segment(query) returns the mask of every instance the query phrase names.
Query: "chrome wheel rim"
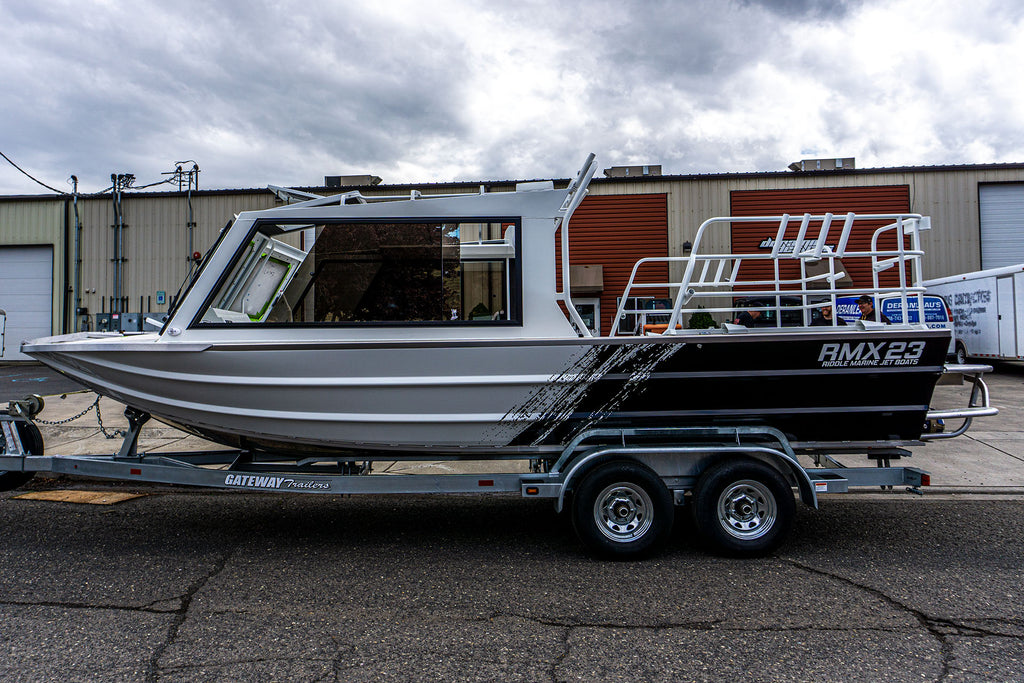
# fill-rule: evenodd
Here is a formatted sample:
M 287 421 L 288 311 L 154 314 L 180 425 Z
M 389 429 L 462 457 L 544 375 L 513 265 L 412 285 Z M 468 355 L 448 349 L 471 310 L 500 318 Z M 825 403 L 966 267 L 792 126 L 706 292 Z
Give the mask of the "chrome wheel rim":
M 653 521 L 653 505 L 651 499 L 644 489 L 631 483 L 615 483 L 605 488 L 596 498 L 594 508 L 594 519 L 597 527 L 605 537 L 615 542 L 629 542 L 643 536 L 651 528 Z
M 778 511 L 775 498 L 771 491 L 762 483 L 754 480 L 742 480 L 734 483 L 724 490 L 718 499 L 718 517 L 723 529 L 733 537 L 744 540 L 753 540 L 761 537 L 770 531 L 777 519 Z

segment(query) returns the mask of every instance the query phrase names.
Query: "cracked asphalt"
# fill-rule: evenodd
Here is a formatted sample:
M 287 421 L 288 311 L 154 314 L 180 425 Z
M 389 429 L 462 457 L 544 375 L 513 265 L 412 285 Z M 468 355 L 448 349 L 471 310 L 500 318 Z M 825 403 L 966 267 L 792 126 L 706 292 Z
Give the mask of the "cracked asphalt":
M 642 562 L 598 562 L 584 555 L 566 519 L 555 515 L 549 502 L 501 496 L 405 497 L 324 497 L 144 488 L 150 495 L 109 507 L 13 499 L 18 491 L 0 494 L 3 551 L 0 556 L 0 680 L 122 681 L 275 680 L 336 681 L 723 681 L 1024 681 L 1024 620 L 1020 500 L 921 498 L 893 492 L 891 499 L 838 497 L 816 511 L 800 508 L 793 536 L 777 555 L 755 561 L 714 558 L 695 545 L 682 518 L 667 552 Z

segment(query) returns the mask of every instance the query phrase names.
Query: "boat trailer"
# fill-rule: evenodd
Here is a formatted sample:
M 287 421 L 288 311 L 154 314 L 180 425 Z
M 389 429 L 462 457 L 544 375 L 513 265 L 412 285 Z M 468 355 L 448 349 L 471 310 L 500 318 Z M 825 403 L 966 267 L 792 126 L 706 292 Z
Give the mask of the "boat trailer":
M 778 429 L 754 426 L 724 426 L 587 430 L 550 456 L 524 453 L 520 459 L 529 461 L 529 471 L 476 474 L 411 474 L 373 473 L 374 462 L 403 460 L 476 461 L 489 459 L 478 454 L 350 452 L 301 459 L 244 449 L 164 453 L 138 452 L 138 438 L 150 415 L 126 408 L 129 428 L 117 453 L 110 455 L 45 455 L 42 434 L 35 420 L 45 405 L 38 395 L 12 402 L 0 417 L 0 491 L 18 488 L 39 472 L 103 479 L 247 491 L 337 494 L 515 493 L 527 498 L 552 498 L 557 512 L 568 510 L 584 546 L 599 556 L 622 557 L 641 556 L 659 547 L 670 533 L 674 506 L 686 506 L 692 513 L 699 534 L 712 551 L 733 556 L 760 556 L 775 549 L 786 537 L 795 515 L 794 488 L 805 505 L 818 508 L 820 494 L 845 493 L 856 487 L 903 488 L 918 495 L 930 482 L 929 473 L 916 467 L 890 465 L 927 440 L 957 437 L 968 429 L 973 418 L 995 415 L 983 375 L 993 369 L 985 365 L 946 365 L 944 383 L 957 383 L 961 377 L 973 385 L 967 408 L 928 412 L 929 429 L 916 442 L 792 442 Z M 838 457 L 864 454 L 875 466 L 844 466 Z M 934 426 L 956 418 L 964 421 L 956 430 L 938 431 Z

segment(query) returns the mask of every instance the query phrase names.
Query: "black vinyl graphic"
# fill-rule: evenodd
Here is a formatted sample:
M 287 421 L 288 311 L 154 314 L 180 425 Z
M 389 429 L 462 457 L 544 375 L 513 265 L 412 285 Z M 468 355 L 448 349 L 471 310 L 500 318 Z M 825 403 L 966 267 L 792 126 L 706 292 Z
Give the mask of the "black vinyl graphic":
M 645 391 L 645 386 L 655 368 L 682 348 L 684 344 L 635 344 L 631 345 L 609 345 L 592 347 L 577 361 L 531 395 L 525 403 L 509 411 L 502 419 L 503 429 L 516 433 L 510 445 L 544 445 L 564 434 L 565 424 L 580 422 L 580 405 L 594 401 L 594 388 L 607 376 L 619 377 L 613 390 L 602 395 L 600 404 L 589 410 L 578 430 L 595 425 L 627 402 L 632 396 Z M 536 414 L 542 415 L 540 419 L 532 418 Z

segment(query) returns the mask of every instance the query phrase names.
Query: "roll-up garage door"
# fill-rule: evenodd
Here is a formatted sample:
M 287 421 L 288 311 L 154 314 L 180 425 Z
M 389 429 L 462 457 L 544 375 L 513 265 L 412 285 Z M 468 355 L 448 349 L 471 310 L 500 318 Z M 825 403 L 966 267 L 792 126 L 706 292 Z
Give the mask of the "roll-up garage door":
M 1009 183 L 1003 184 L 979 185 L 981 247 L 982 251 L 982 269 L 996 268 L 1024 263 L 1024 183 Z
M 732 216 L 767 216 L 787 213 L 797 217 L 790 225 L 785 238 L 794 239 L 797 235 L 800 215 L 804 213 L 818 214 L 831 213 L 840 215 L 850 212 L 861 214 L 887 214 L 908 212 L 910 203 L 909 185 L 772 190 L 732 191 L 731 196 Z M 736 223 L 732 230 L 732 242 L 734 253 L 753 253 L 769 250 L 779 227 L 773 223 Z M 848 244 L 849 250 L 866 250 L 870 248 L 873 230 L 887 221 L 861 223 L 854 231 Z M 855 287 L 870 287 L 872 283 L 871 263 L 864 259 L 844 263 Z M 772 277 L 770 260 L 752 262 L 746 274 L 741 273 L 741 280 Z M 880 285 L 893 286 L 898 283 L 898 271 L 891 269 L 880 273 Z M 798 277 L 799 270 L 794 261 L 782 263 L 784 277 Z M 837 244 L 842 225 L 841 218 L 834 225 L 835 242 L 828 240 L 831 246 Z
M 52 335 L 52 309 L 53 251 L 51 246 L 34 247 L 0 247 L 0 309 L 6 312 L 6 326 L 0 316 L 0 330 L 4 330 L 2 360 L 32 360 L 28 357 L 19 352 L 21 341 Z

